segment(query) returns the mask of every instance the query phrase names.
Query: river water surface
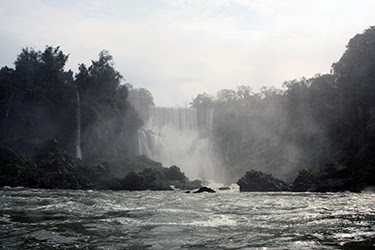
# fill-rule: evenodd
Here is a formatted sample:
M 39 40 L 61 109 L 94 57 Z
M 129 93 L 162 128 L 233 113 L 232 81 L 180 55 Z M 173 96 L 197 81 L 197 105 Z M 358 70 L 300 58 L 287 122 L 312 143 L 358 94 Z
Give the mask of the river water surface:
M 365 193 L 292 193 L 288 192 L 278 193 L 241 193 L 233 186 L 231 190 L 214 193 L 187 194 L 181 191 L 96 191 L 48 190 L 17 188 L 0 188 L 0 248 L 41 248 L 140 249 L 249 249 L 258 248 L 281 249 L 334 249 L 366 247 L 375 247 L 375 194 Z

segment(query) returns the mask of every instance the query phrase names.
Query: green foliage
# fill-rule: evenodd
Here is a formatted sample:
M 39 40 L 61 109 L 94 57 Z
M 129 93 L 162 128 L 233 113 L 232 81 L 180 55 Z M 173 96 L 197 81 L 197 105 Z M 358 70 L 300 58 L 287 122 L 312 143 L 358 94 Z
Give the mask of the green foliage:
M 192 101 L 192 107 L 198 108 L 198 113 L 207 114 L 208 107 L 214 110 L 214 126 L 211 137 L 232 181 L 240 177 L 238 173 L 244 173 L 250 165 L 258 170 L 269 172 L 278 177 L 290 181 L 294 179 L 298 170 L 304 168 L 319 171 L 328 163 L 348 161 L 350 169 L 358 169 L 358 173 L 363 172 L 373 164 L 374 160 L 375 136 L 375 57 L 375 26 L 370 28 L 351 39 L 343 56 L 332 67 L 332 73 L 323 75 L 318 74 L 310 79 L 304 78 L 284 82 L 283 90 L 263 87 L 259 93 L 253 93 L 249 87 L 241 86 L 234 90 L 227 89 L 219 91 L 216 99 L 208 97 L 204 94 L 199 95 Z
M 186 179 L 186 178 L 185 174 L 181 172 L 180 168 L 174 165 L 173 165 L 165 171 L 165 178 L 168 180 L 177 180 L 182 181 Z
M 303 169 L 299 170 L 297 178 L 294 181 L 295 185 L 297 183 L 316 184 L 317 185 L 321 183 L 325 179 L 326 175 L 324 172 L 319 172 L 308 169 Z
M 144 176 L 145 180 L 145 183 L 147 183 L 147 185 L 153 185 L 158 178 L 159 177 L 157 172 L 156 170 L 151 168 L 147 168 L 140 172 L 141 175 Z
M 58 47 L 47 46 L 43 52 L 27 48 L 22 50 L 15 62 L 15 69 L 1 68 L 0 86 L 2 94 L 0 98 L 2 124 L 2 132 L 0 140 L 10 139 L 18 137 L 24 137 L 30 139 L 36 138 L 44 140 L 49 137 L 57 137 L 63 143 L 67 145 L 72 143 L 73 137 L 70 132 L 74 127 L 74 118 L 71 114 L 74 107 L 74 102 L 70 96 L 73 96 L 74 90 L 72 85 L 73 79 L 71 71 L 64 71 L 64 66 L 68 58 Z
M 337 80 L 336 88 L 339 96 L 338 101 L 338 108 L 335 115 L 335 123 L 333 139 L 338 143 L 344 146 L 343 155 L 354 155 L 362 150 L 365 145 L 368 148 L 373 146 L 375 140 L 372 122 L 374 118 L 375 97 L 375 74 L 374 70 L 375 64 L 375 27 L 371 27 L 360 34 L 358 34 L 349 41 L 345 52 L 338 62 L 333 64 L 334 75 L 336 76 Z M 370 159 L 365 159 L 366 163 Z
M 88 68 L 83 64 L 80 65 L 78 75 L 77 73 L 75 82 L 81 96 L 82 131 L 82 147 L 83 155 L 90 159 L 101 158 L 116 158 L 125 156 L 129 156 L 135 153 L 133 149 L 136 142 L 137 130 L 143 124 L 137 113 L 127 100 L 128 94 L 128 90 L 126 86 L 120 84 L 122 77 L 120 73 L 113 68 L 113 57 L 105 50 L 100 52 L 98 61 L 92 61 L 92 65 Z
M 150 114 L 150 107 L 155 106 L 151 92 L 144 88 L 135 88 L 130 84 L 126 84 L 126 86 L 129 92 L 128 101 L 133 105 L 135 109 L 145 123 L 149 118 Z
M 269 174 L 259 171 L 252 169 L 251 170 L 246 172 L 244 176 L 239 179 L 237 183 L 240 186 L 242 186 L 248 183 L 249 182 L 259 182 L 264 181 L 270 179 L 272 180 L 275 179 L 271 174 Z
M 31 155 L 34 147 L 31 143 L 25 143 L 23 147 L 19 147 L 20 143 L 15 143 L 17 138 L 22 138 L 26 142 L 30 142 L 34 140 L 45 141 L 51 138 L 55 138 L 59 141 L 60 147 L 73 155 L 75 154 L 76 127 L 77 90 L 81 101 L 81 143 L 83 158 L 86 162 L 97 164 L 104 160 L 117 159 L 123 161 L 135 154 L 138 128 L 142 125 L 142 120 L 128 101 L 128 87 L 121 85 L 122 75 L 114 69 L 113 59 L 109 52 L 104 50 L 100 52 L 98 60 L 94 60 L 88 68 L 83 63 L 79 67 L 79 73 L 73 78 L 72 70 L 65 71 L 64 68 L 69 56 L 64 54 L 59 47 L 46 46 L 45 51 L 38 51 L 31 48 L 23 49 L 15 62 L 15 69 L 3 67 L 0 72 L 0 104 L 1 128 L 0 141 L 7 142 L 7 146 Z
M 213 106 L 214 102 L 214 98 L 206 93 L 202 93 L 204 94 L 198 94 L 196 98 L 194 98 L 190 104 L 193 108 L 199 109 L 204 108 L 210 108 Z
M 240 187 L 240 191 L 289 191 L 290 187 L 284 182 L 278 179 L 277 179 L 270 174 L 266 174 L 266 173 L 252 169 L 252 170 L 246 172 L 245 176 L 241 177 L 238 181 L 237 183 Z
M 125 189 L 132 190 L 144 190 L 148 189 L 153 190 L 171 190 L 171 185 L 179 189 L 188 190 L 195 189 L 201 187 L 201 181 L 197 180 L 193 181 L 189 181 L 187 177 L 180 170 L 177 166 L 172 166 L 169 168 L 162 167 L 160 163 L 155 164 L 152 160 L 147 159 L 146 157 L 142 156 L 143 157 L 138 157 L 138 161 L 141 161 L 141 164 L 138 163 L 138 168 L 145 167 L 144 169 L 136 171 L 132 171 L 125 176 L 121 181 L 122 185 Z
M 133 171 L 131 171 L 123 180 L 125 188 L 129 190 L 141 190 L 145 189 L 145 177 L 141 174 L 137 172 Z

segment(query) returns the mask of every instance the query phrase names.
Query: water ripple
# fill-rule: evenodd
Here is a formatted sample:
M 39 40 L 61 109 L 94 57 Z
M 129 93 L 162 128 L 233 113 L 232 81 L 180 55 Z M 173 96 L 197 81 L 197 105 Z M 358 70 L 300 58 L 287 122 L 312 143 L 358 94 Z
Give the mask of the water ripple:
M 0 193 L 0 248 L 85 248 L 158 249 L 200 248 L 223 249 L 270 248 L 307 249 L 335 249 L 345 247 L 375 247 L 375 194 L 329 193 L 254 193 L 220 192 L 213 194 L 187 194 L 175 191 L 144 191 L 140 192 L 116 191 L 41 190 L 20 188 L 1 188 Z

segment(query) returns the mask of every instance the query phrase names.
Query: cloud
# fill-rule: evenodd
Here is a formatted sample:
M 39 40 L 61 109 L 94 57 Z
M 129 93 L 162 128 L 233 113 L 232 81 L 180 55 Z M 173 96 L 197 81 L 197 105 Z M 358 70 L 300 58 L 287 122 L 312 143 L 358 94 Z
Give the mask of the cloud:
M 0 27 L 2 57 L 0 60 L 1 66 L 13 62 L 22 47 L 31 46 L 41 50 L 46 45 L 60 45 L 63 51 L 70 54 L 68 67 L 76 71 L 78 63 L 90 64 L 102 49 L 107 49 L 114 56 L 116 69 L 122 73 L 127 81 L 139 87 L 146 87 L 152 92 L 158 105 L 185 105 L 200 92 L 214 93 L 223 88 L 233 88 L 237 85 L 251 85 L 255 90 L 264 85 L 282 86 L 283 81 L 328 72 L 331 64 L 339 59 L 349 39 L 365 29 L 375 21 L 372 11 L 375 3 L 363 0 L 354 4 L 350 1 L 300 1 L 294 0 L 278 1 L 266 0 L 262 1 L 232 0 L 158 0 L 122 1 L 108 0 L 63 1 L 41 0 L 37 1 L 16 0 L 8 1 L 0 7 L 0 21 L 7 24 Z M 9 58 L 13 52 L 13 59 Z

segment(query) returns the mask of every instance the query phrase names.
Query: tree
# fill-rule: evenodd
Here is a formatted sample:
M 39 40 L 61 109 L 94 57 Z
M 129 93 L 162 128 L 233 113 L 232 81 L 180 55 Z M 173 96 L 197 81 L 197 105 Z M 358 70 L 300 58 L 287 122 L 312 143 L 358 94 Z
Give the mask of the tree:
M 142 121 L 132 106 L 128 103 L 128 88 L 121 84 L 122 76 L 114 67 L 113 57 L 105 49 L 99 53 L 99 60 L 93 60 L 89 67 L 83 64 L 79 65 L 79 72 L 76 76 L 75 84 L 81 96 L 82 132 L 82 148 L 83 154 L 90 159 L 94 159 L 102 157 L 109 158 L 124 157 L 134 153 L 137 139 L 137 130 L 142 125 Z
M 186 179 L 187 179 L 184 173 L 182 172 L 181 172 L 180 168 L 174 165 L 172 166 L 166 170 L 165 177 L 168 180 L 178 180 L 182 181 Z
M 126 175 L 126 176 L 123 181 L 124 182 L 123 185 L 125 188 L 125 189 L 132 190 L 144 190 L 145 188 L 145 177 L 141 174 L 137 172 L 133 171 Z
M 217 98 L 219 102 L 222 102 L 227 103 L 233 101 L 238 100 L 238 96 L 235 90 L 228 89 L 224 89 L 217 92 Z
M 88 69 L 83 63 L 79 67 L 79 72 L 76 76 L 76 82 L 78 86 L 80 93 L 84 95 L 87 93 L 87 96 L 95 97 L 96 100 L 100 102 L 109 102 L 110 105 L 115 106 L 115 104 L 111 103 L 115 99 L 107 98 L 115 95 L 118 88 L 119 88 L 121 80 L 123 79 L 122 75 L 114 69 L 113 64 L 114 66 L 113 58 L 106 49 L 99 53 L 99 59 L 96 61 L 93 60 L 91 65 Z M 127 92 L 126 95 L 127 98 Z
M 351 39 L 347 45 L 347 49 L 338 62 L 332 64 L 333 72 L 336 78 L 336 89 L 338 96 L 338 108 L 336 112 L 335 133 L 335 138 L 338 144 L 343 145 L 342 154 L 342 158 L 346 159 L 350 156 L 357 155 L 356 160 L 352 159 L 357 168 L 362 168 L 367 165 L 372 165 L 373 159 L 369 156 L 371 149 L 375 147 L 375 135 L 372 123 L 374 118 L 375 102 L 375 74 L 374 70 L 375 66 L 375 27 L 372 26 L 361 34 L 358 34 Z
M 214 98 L 210 95 L 204 92 L 205 93 L 199 94 L 195 97 L 190 104 L 192 108 L 200 109 L 201 108 L 207 109 L 208 108 L 212 108 L 214 103 Z
M 251 97 L 250 96 L 252 95 L 252 87 L 248 86 L 240 85 L 242 86 L 237 86 L 237 90 L 236 94 L 240 100 L 246 99 Z
M 144 88 L 134 88 L 131 84 L 127 84 L 124 86 L 126 86 L 129 92 L 128 100 L 134 107 L 144 122 L 148 120 L 150 115 L 150 107 L 155 106 L 153 99 L 153 97 L 150 91 Z
M 8 89 L 1 98 L 2 108 L 4 111 L 3 134 L 4 138 L 24 137 L 29 140 L 35 138 L 43 140 L 49 137 L 55 137 L 59 139 L 62 145 L 66 146 L 72 143 L 73 137 L 74 116 L 72 116 L 72 110 L 74 106 L 74 92 L 72 72 L 63 70 L 69 56 L 64 54 L 59 47 L 46 46 L 43 52 L 28 48 L 23 49 L 15 61 L 15 69 L 2 69 L 2 88 Z

